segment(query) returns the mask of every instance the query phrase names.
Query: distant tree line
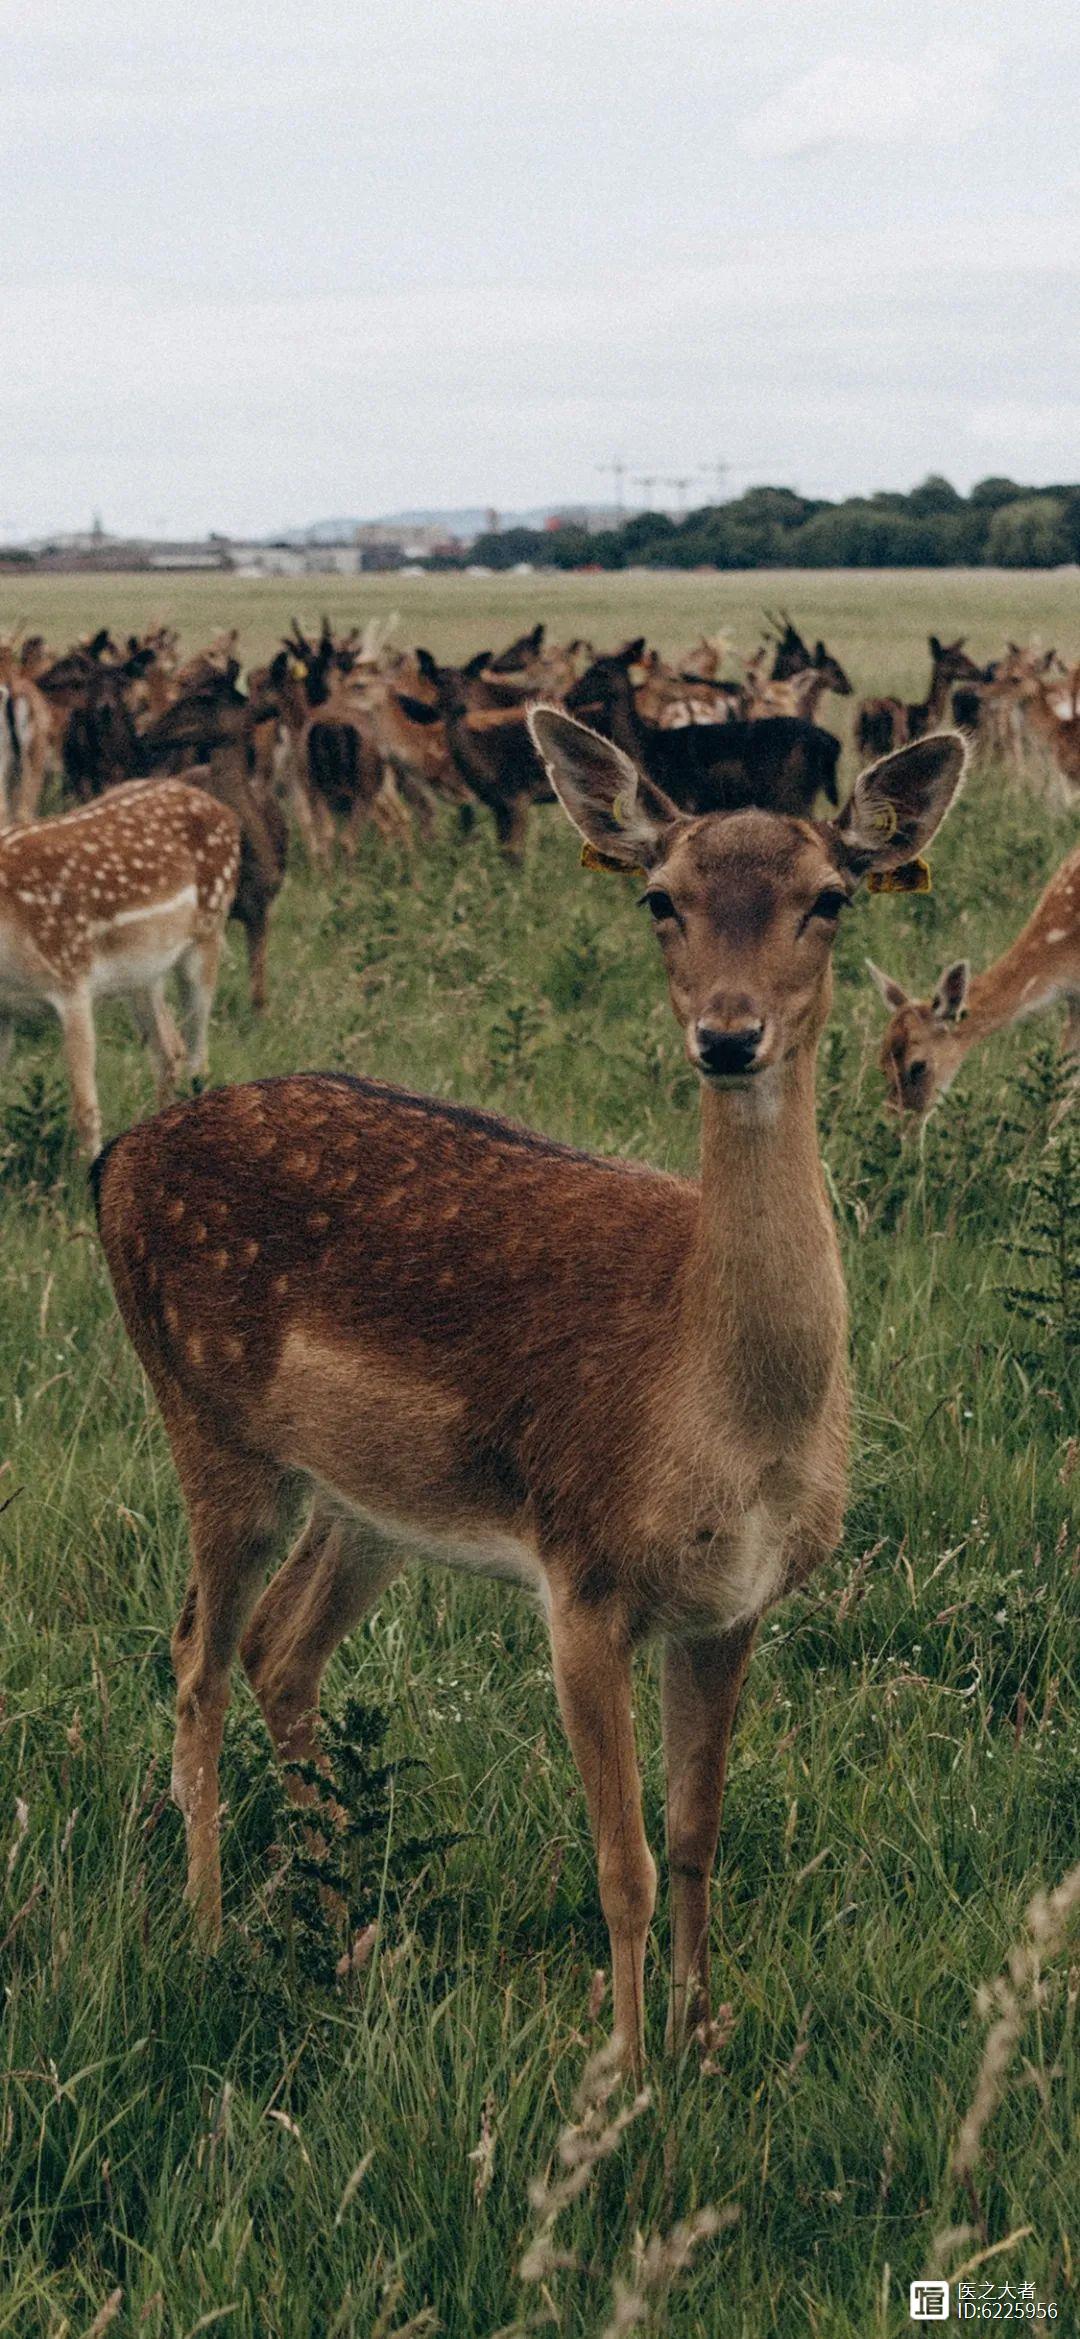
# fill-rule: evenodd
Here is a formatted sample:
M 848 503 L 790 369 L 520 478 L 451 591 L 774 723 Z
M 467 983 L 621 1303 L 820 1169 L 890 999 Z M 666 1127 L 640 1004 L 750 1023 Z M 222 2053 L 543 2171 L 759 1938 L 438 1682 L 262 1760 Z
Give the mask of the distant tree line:
M 477 563 L 504 570 L 523 562 L 562 569 L 648 567 L 737 570 L 763 567 L 852 568 L 955 566 L 1051 567 L 1080 559 L 1080 485 L 1025 487 L 1007 478 L 991 477 L 979 482 L 965 499 L 943 476 L 931 475 L 908 494 L 884 491 L 835 503 L 803 496 L 783 487 L 757 486 L 730 503 L 706 505 L 679 519 L 655 510 L 636 514 L 622 525 L 596 534 L 569 523 L 542 530 L 519 527 L 482 535 L 457 561 L 439 560 L 439 567 Z

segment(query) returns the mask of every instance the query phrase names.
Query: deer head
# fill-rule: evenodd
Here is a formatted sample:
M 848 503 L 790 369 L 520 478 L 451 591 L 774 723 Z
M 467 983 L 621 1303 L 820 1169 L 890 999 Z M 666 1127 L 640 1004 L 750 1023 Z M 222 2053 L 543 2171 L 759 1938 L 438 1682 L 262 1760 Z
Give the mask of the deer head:
M 820 638 L 816 644 L 812 662 L 813 670 L 822 676 L 828 688 L 837 695 L 844 696 L 852 695 L 852 685 L 840 663 L 827 648 Z
M 964 744 L 955 734 L 930 735 L 863 772 L 845 809 L 831 822 L 803 821 L 754 810 L 692 818 L 681 815 L 623 751 L 554 708 L 540 706 L 529 714 L 533 739 L 564 809 L 601 865 L 645 874 L 642 902 L 650 914 L 664 960 L 671 1003 L 691 1063 L 710 1087 L 756 1089 L 765 1100 L 790 1059 L 815 1045 L 831 1003 L 831 954 L 841 915 L 864 875 L 896 869 L 916 856 L 937 830 L 957 793 L 964 767 Z
M 970 965 L 962 959 L 945 968 L 930 1000 L 913 1000 L 893 978 L 868 961 L 869 971 L 891 1015 L 880 1048 L 879 1062 L 887 1084 L 889 1100 L 895 1109 L 924 1116 L 952 1081 L 966 1051 L 958 1030 L 964 1016 L 970 983 Z

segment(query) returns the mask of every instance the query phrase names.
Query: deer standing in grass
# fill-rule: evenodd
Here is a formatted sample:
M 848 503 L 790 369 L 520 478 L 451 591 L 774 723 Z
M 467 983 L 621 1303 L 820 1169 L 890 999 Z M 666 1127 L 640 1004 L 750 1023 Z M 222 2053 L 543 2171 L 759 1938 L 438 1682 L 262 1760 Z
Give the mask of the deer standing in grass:
M 11 645 L 0 643 L 0 827 L 36 818 L 48 770 L 51 742 L 50 708 L 24 661 Z
M 121 1135 L 95 1167 L 100 1231 L 122 1315 L 163 1413 L 190 1517 L 193 1570 L 172 1645 L 178 1689 L 173 1785 L 187 1828 L 189 1898 L 212 1933 L 220 1926 L 219 1758 L 231 1663 L 238 1649 L 280 1754 L 313 1757 L 320 1681 L 330 1655 L 410 1557 L 431 1557 L 530 1586 L 547 1611 L 558 1700 L 588 1801 L 611 1945 L 615 2031 L 631 2063 L 643 2052 L 643 1968 L 656 1874 L 644 1832 L 631 1709 L 631 1659 L 648 1637 L 661 1637 L 674 1931 L 670 2038 L 676 2042 L 707 2017 L 709 1896 L 729 1735 L 759 1616 L 832 1551 L 842 1526 L 847 1449 L 846 1296 L 815 1130 L 814 1061 L 831 998 L 831 952 L 840 914 L 864 873 L 910 860 L 935 832 L 959 785 L 964 749 L 954 737 L 930 738 L 863 774 L 838 818 L 820 823 L 755 811 L 684 818 L 619 748 L 551 707 L 530 716 L 537 751 L 572 822 L 610 866 L 645 871 L 644 899 L 663 956 L 674 1013 L 701 1084 L 701 1184 L 575 1151 L 484 1113 L 341 1075 L 299 1075 L 219 1090 Z M 315 1489 L 309 1519 L 266 1590 L 287 1485 L 299 1472 Z
M 955 1077 L 968 1053 L 993 1033 L 1063 1003 L 1067 1010 L 1062 1050 L 1080 1074 L 1080 846 L 1068 856 L 1051 879 L 1026 925 L 1001 957 L 982 973 L 973 975 L 966 959 L 945 968 L 931 999 L 911 999 L 899 983 L 869 962 L 871 974 L 891 1015 L 879 1056 L 893 1102 L 902 1110 L 925 1115 Z
M 164 998 L 164 980 L 174 968 L 182 988 L 187 1058 L 195 1077 L 207 1070 L 207 1033 L 223 934 L 239 870 L 240 835 L 237 817 L 202 791 L 172 780 L 130 783 L 67 815 L 11 829 L 0 836 L 0 1055 L 6 1059 L 15 1021 L 51 1009 L 59 1019 L 78 1135 L 87 1154 L 95 1155 L 101 1145 L 101 1122 L 95 1075 L 94 1003 L 103 995 L 125 996 L 157 1066 L 159 1103 L 172 1095 L 186 1052 Z

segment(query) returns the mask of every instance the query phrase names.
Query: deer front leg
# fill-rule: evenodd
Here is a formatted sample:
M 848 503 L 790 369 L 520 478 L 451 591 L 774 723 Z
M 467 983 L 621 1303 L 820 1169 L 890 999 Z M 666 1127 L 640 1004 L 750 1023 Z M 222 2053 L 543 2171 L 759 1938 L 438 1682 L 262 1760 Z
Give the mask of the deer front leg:
M 737 1703 L 756 1631 L 756 1620 L 720 1636 L 688 1642 L 668 1641 L 664 1651 L 662 1690 L 663 1729 L 667 1772 L 667 1827 L 672 1909 L 672 1985 L 667 2040 L 671 2052 L 709 2015 L 709 1925 L 711 1876 L 716 1851 L 729 1744 Z
M 245 941 L 248 960 L 250 1000 L 252 1012 L 258 1015 L 265 1011 L 267 1000 L 267 975 L 268 909 L 265 903 L 250 911 L 244 921 Z
M 95 1074 L 95 1035 L 91 1000 L 87 993 L 69 994 L 56 1004 L 61 1025 L 64 1053 L 72 1097 L 73 1112 L 80 1144 L 88 1157 L 93 1158 L 101 1148 L 101 1121 Z
M 640 2074 L 644 2055 L 644 1955 L 655 1902 L 656 1870 L 645 1837 L 631 1703 L 631 1646 L 622 1619 L 608 1609 L 592 1607 L 554 1586 L 550 1623 L 555 1683 L 566 1732 L 583 1782 L 598 1861 L 600 1896 L 611 1944 L 615 2036 L 629 2065 Z

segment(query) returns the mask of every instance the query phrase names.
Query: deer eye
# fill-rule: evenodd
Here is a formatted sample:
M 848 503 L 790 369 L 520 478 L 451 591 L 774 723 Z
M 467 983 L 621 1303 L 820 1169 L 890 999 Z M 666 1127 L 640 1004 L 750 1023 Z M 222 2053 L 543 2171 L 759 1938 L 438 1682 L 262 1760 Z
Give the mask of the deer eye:
M 907 1068 L 908 1078 L 919 1079 L 927 1070 L 926 1060 L 919 1058 L 910 1061 Z
M 846 892 L 838 888 L 826 888 L 821 893 L 803 920 L 804 928 L 813 918 L 820 918 L 829 922 L 835 922 L 841 910 L 847 906 L 849 898 Z
M 665 890 L 657 888 L 649 888 L 640 898 L 640 904 L 647 906 L 656 924 L 660 924 L 668 920 L 678 922 L 678 915 L 671 897 Z

